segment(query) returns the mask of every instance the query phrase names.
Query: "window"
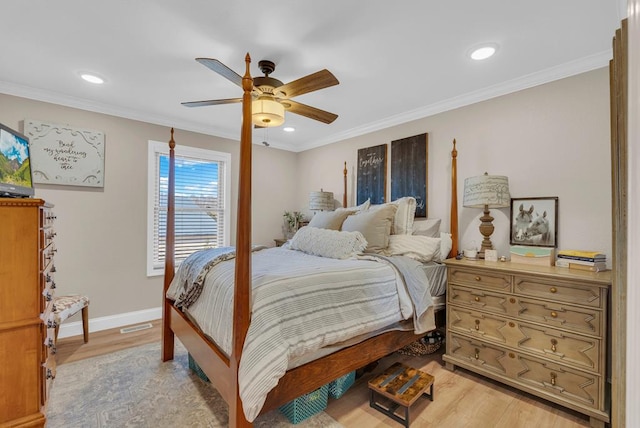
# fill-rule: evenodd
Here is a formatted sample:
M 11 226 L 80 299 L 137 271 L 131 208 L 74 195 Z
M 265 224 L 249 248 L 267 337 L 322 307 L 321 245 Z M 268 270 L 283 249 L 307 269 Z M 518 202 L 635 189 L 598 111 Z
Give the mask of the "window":
M 230 168 L 231 154 L 182 146 L 176 146 L 175 167 L 176 174 L 175 183 L 175 249 L 177 265 L 192 253 L 198 250 L 229 245 L 229 209 L 230 187 Z M 164 271 L 168 186 L 169 152 L 168 142 L 149 141 L 148 158 L 148 217 L 147 276 L 162 275 Z

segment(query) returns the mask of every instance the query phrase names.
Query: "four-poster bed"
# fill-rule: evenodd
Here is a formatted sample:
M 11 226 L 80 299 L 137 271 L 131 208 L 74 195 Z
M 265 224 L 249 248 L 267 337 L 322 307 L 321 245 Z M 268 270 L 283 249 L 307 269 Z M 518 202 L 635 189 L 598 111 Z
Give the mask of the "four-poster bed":
M 233 324 L 230 352 L 224 352 L 199 329 L 189 316 L 177 307 L 175 301 L 166 297 L 175 273 L 174 243 L 174 148 L 173 129 L 171 136 L 166 255 L 164 289 L 162 359 L 166 361 L 173 358 L 174 346 L 174 334 L 178 337 L 208 377 L 229 406 L 229 427 L 248 427 L 253 425 L 246 419 L 240 394 L 239 374 L 244 342 L 250 327 L 252 302 L 251 217 L 251 153 L 252 149 L 251 94 L 253 83 L 249 70 L 250 58 L 247 53 L 245 60 L 246 70 L 242 79 L 243 95 L 243 116 L 241 136 L 235 265 L 235 278 L 233 286 L 232 320 Z M 270 390 L 261 409 L 261 413 L 274 409 L 339 377 L 379 359 L 422 337 L 411 330 L 392 330 L 380 334 L 288 370 L 278 381 L 276 387 Z M 457 221 L 457 208 L 452 206 L 452 221 Z M 452 179 L 455 184 L 455 168 L 452 168 Z M 457 236 L 452 236 L 453 243 L 457 243 Z M 346 180 L 344 202 L 346 207 Z

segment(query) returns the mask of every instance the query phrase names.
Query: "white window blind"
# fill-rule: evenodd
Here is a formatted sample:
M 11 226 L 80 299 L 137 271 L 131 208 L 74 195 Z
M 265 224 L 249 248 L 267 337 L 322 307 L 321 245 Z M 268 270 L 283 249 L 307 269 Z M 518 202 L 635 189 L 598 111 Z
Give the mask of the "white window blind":
M 203 249 L 220 247 L 229 245 L 228 228 L 228 215 L 230 154 L 200 149 L 176 147 L 175 168 L 175 253 L 177 265 L 193 252 Z M 149 221 L 148 275 L 162 274 L 164 268 L 168 190 L 169 155 L 167 143 L 150 142 L 149 157 Z

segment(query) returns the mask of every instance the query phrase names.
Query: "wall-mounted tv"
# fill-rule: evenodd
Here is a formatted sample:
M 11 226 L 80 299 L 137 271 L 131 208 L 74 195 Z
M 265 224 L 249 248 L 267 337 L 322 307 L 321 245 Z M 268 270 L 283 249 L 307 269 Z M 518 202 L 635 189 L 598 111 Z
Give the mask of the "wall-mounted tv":
M 33 196 L 34 192 L 32 180 L 32 175 L 29 152 L 29 141 L 27 137 L 20 133 L 0 123 L 0 197 L 28 197 Z

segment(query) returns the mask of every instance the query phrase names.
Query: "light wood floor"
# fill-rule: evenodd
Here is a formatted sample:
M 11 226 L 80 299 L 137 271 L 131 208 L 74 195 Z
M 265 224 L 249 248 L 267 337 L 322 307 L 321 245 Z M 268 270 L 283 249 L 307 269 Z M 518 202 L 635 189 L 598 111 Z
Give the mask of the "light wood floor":
M 453 428 L 458 427 L 499 428 L 529 427 L 544 428 L 564 428 L 589 427 L 589 422 L 586 416 L 523 393 L 462 369 L 452 372 L 444 368 L 441 358 L 442 350 L 426 357 L 409 357 L 395 353 L 381 360 L 375 370 L 360 377 L 349 391 L 338 400 L 330 399 L 326 412 L 347 428 L 368 428 L 397 427 L 402 426 L 369 406 L 369 396 L 367 381 L 380 371 L 398 360 L 429 373 L 435 377 L 433 403 L 427 399 L 419 399 L 412 407 L 412 428 L 427 427 Z M 81 336 L 59 339 L 57 347 L 57 363 L 62 364 L 160 340 L 161 326 L 159 320 L 152 322 L 153 328 L 131 333 L 121 334 L 119 329 L 91 333 L 89 344 L 84 344 Z

